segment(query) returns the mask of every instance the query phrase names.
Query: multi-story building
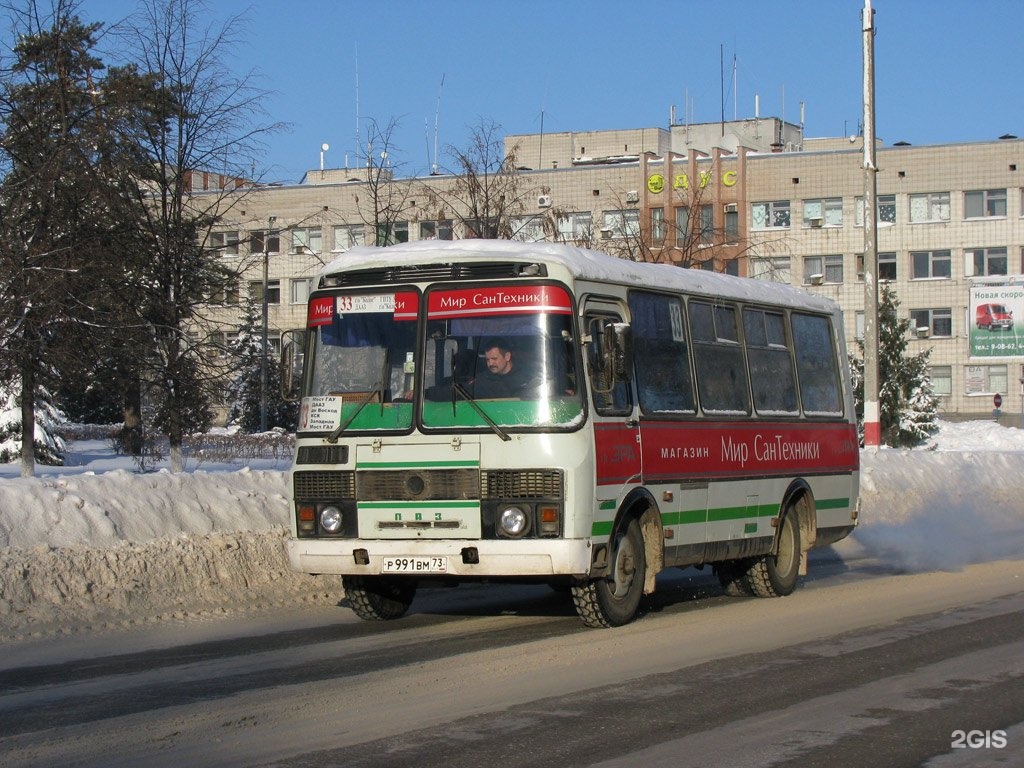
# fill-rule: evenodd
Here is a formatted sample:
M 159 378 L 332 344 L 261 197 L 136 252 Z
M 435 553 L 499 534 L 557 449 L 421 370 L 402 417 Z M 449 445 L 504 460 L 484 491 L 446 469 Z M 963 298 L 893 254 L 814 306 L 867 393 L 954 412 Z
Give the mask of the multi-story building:
M 864 171 L 861 138 L 808 139 L 800 126 L 772 118 L 762 119 L 657 128 L 505 137 L 506 153 L 516 152 L 518 207 L 506 235 L 525 240 L 557 240 L 598 248 L 629 258 L 662 261 L 789 283 L 836 298 L 844 308 L 850 348 L 863 331 Z M 1024 317 L 1024 179 L 1024 140 L 1007 135 L 992 141 L 915 147 L 904 144 L 877 147 L 877 275 L 899 298 L 901 315 L 912 320 L 911 352 L 931 348 L 930 371 L 944 414 L 952 418 L 990 416 L 998 393 L 1005 414 L 1024 414 L 1024 331 L 1016 321 Z M 304 303 L 319 267 L 358 244 L 474 236 L 451 193 L 457 180 L 450 176 L 386 180 L 390 214 L 383 223 L 371 213 L 370 197 L 380 198 L 381 188 L 368 186 L 366 169 L 311 170 L 299 184 L 248 190 L 214 237 L 224 256 L 244 268 L 245 284 L 223 300 L 226 333 L 238 312 L 231 305 L 247 292 L 259 299 L 266 293 L 271 340 L 304 322 Z M 997 322 L 986 321 L 993 308 L 1004 310 Z

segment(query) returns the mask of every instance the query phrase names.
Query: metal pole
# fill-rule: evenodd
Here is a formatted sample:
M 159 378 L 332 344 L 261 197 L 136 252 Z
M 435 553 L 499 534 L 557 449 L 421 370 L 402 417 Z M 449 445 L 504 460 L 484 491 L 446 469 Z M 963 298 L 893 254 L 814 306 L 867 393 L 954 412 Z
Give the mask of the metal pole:
M 877 177 L 875 137 L 874 92 L 874 27 L 871 0 L 866 0 L 862 16 L 863 42 L 863 99 L 864 121 L 863 135 L 864 199 L 864 384 L 864 445 L 876 447 L 881 443 L 878 358 L 879 352 L 877 260 Z
M 268 228 L 264 238 L 262 284 L 262 339 L 260 363 L 260 432 L 267 432 L 267 401 L 268 379 L 268 292 L 269 242 L 273 225 L 276 217 L 271 216 L 268 220 Z

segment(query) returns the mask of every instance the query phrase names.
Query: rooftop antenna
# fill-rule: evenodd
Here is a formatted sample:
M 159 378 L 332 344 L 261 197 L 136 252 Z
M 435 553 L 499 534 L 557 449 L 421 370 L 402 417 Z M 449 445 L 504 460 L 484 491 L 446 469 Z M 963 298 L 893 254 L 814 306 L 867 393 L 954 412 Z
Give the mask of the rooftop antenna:
M 323 175 L 325 168 L 324 161 L 324 157 L 325 153 L 330 149 L 329 144 L 325 142 L 326 143 L 322 143 L 320 151 L 320 171 Z
M 358 50 L 358 44 L 356 41 L 355 46 L 355 144 L 357 156 L 361 148 L 360 143 L 360 127 L 359 104 L 359 73 Z
M 437 159 L 438 155 L 439 115 L 441 95 L 445 79 L 445 73 L 443 73 L 439 86 L 435 114 L 434 137 L 434 150 L 431 174 L 436 176 L 439 172 Z

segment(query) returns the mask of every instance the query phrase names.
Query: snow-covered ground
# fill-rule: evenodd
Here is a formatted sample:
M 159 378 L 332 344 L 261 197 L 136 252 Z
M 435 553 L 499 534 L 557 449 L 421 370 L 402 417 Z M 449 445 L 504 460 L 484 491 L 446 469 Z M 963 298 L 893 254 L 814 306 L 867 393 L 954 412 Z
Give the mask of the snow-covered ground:
M 202 464 L 175 476 L 159 466 L 157 472 L 139 473 L 128 459 L 115 457 L 104 441 L 72 442 L 67 467 L 37 467 L 37 478 L 20 478 L 18 463 L 0 465 L 0 641 L 96 629 L 144 625 L 176 618 L 224 615 L 299 604 L 338 602 L 342 596 L 338 579 L 297 574 L 289 569 L 283 548 L 287 521 L 286 460 L 259 460 L 241 464 Z M 1024 475 L 1024 431 L 981 421 L 956 424 L 944 422 L 929 449 L 862 451 L 862 523 L 853 537 L 833 547 L 844 558 L 872 557 L 897 568 L 909 570 L 955 570 L 969 563 L 1021 557 L 1024 552 L 1024 505 L 1018 479 Z

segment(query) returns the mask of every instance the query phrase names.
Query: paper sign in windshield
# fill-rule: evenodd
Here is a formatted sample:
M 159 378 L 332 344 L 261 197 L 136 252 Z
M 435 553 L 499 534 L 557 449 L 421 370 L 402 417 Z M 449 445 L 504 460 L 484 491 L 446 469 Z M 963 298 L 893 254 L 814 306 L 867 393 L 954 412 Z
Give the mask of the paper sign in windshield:
M 341 413 L 343 398 L 339 396 L 316 396 L 303 398 L 300 409 L 299 420 L 299 431 L 326 432 L 332 431 L 340 425 Z

